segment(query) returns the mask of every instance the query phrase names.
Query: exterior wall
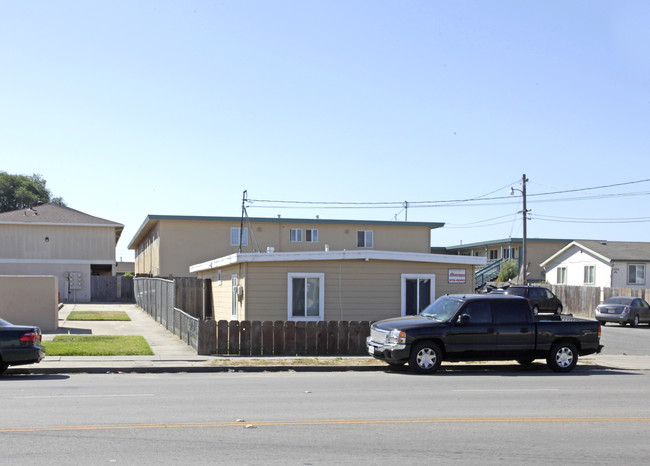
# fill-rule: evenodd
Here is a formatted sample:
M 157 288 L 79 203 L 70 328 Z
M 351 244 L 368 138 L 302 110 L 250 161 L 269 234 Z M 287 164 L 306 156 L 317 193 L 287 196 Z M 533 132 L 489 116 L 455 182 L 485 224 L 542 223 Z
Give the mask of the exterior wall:
M 257 245 L 263 253 L 269 246 L 277 252 L 323 251 L 326 245 L 332 250 L 351 250 L 366 249 L 357 247 L 357 233 L 360 229 L 373 231 L 373 250 L 425 253 L 430 253 L 430 226 L 416 226 L 337 223 L 296 223 L 282 221 L 270 222 L 252 222 L 252 228 L 245 223 L 244 227 L 248 229 L 248 244 L 242 248 L 242 252 L 252 252 Z M 191 265 L 204 262 L 213 258 L 226 256 L 238 252 L 239 246 L 230 244 L 231 228 L 239 228 L 241 224 L 237 221 L 227 221 L 162 219 L 154 222 L 149 230 L 142 235 L 135 247 L 136 251 L 135 270 L 136 274 L 150 274 L 154 276 L 197 276 L 188 270 Z M 290 232 L 292 228 L 302 229 L 303 242 L 290 242 Z M 318 242 L 306 242 L 306 229 L 318 229 Z
M 566 285 L 573 286 L 584 286 L 584 267 L 592 265 L 595 266 L 594 286 L 603 287 L 611 287 L 611 266 L 607 263 L 585 251 L 581 251 L 576 248 L 572 248 L 560 256 L 551 264 L 547 268 L 546 279 L 550 284 L 557 285 L 557 267 L 566 267 L 567 282 Z
M 57 281 L 57 296 L 61 298 L 61 302 L 77 302 L 81 303 L 90 302 L 91 298 L 91 266 L 90 262 L 66 261 L 33 262 L 12 262 L 0 261 L 0 275 L 50 275 L 56 277 Z M 69 290 L 69 272 L 77 272 L 81 273 L 81 289 L 77 290 Z
M 104 259 L 114 261 L 115 255 L 115 228 L 84 226 L 34 225 L 33 224 L 17 225 L 2 225 L 2 240 L 0 244 L 0 257 L 4 259 L 25 259 L 44 260 L 64 258 L 68 260 L 87 260 Z
M 401 315 L 401 300 L 402 274 L 435 274 L 435 298 L 448 293 L 473 293 L 473 265 L 443 264 L 391 261 L 348 261 L 313 261 L 291 262 L 252 263 L 226 267 L 221 270 L 222 284 L 218 285 L 218 269 L 200 273 L 201 278 L 212 278 L 215 319 L 230 320 L 232 301 L 231 273 L 239 273 L 239 283 L 244 289 L 239 320 L 288 320 L 288 273 L 321 273 L 325 274 L 324 285 L 324 320 L 378 320 Z M 464 269 L 468 281 L 464 284 L 448 284 L 449 269 Z
M 635 261 L 633 262 L 628 262 L 614 263 L 612 266 L 612 270 L 611 274 L 612 278 L 612 283 L 611 287 L 616 288 L 629 288 L 642 289 L 649 288 L 650 282 L 648 278 L 648 273 L 650 270 L 650 263 L 641 261 Z M 646 275 L 644 284 L 630 284 L 628 281 L 628 264 L 644 264 Z
M 50 332 L 57 330 L 58 324 L 57 278 L 52 276 L 0 276 L 0 317 L 16 325 L 38 325 L 42 331 Z

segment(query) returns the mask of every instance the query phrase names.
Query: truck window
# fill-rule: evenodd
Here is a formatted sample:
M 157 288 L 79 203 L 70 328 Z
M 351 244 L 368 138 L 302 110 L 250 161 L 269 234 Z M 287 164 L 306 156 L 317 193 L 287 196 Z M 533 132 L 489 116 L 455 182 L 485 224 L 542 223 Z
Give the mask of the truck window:
M 519 300 L 504 300 L 502 301 L 493 303 L 493 312 L 496 322 L 504 324 L 517 323 L 527 323 L 531 321 L 531 311 L 526 302 Z
M 476 324 L 477 323 L 492 323 L 492 312 L 490 304 L 488 301 L 471 301 L 466 304 L 466 306 L 461 310 L 461 314 L 466 314 L 470 316 L 470 323 Z

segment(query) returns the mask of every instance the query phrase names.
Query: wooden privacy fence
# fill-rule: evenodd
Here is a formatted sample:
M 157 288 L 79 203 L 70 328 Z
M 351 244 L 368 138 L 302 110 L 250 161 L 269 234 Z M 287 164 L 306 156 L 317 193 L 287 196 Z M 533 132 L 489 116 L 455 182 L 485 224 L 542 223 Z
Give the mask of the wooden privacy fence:
M 295 322 L 291 321 L 221 321 L 207 321 L 201 332 L 205 332 L 207 336 L 214 335 L 214 343 L 203 347 L 203 350 L 221 355 L 264 356 L 284 356 L 367 355 L 366 344 L 366 337 L 370 335 L 370 321 Z M 212 329 L 208 326 L 212 322 Z
M 112 302 L 133 303 L 135 302 L 133 277 L 113 276 L 91 276 L 91 302 Z
M 595 318 L 595 308 L 602 302 L 613 296 L 631 296 L 650 299 L 650 289 L 635 288 L 614 288 L 590 286 L 547 285 L 542 285 L 550 289 L 562 301 L 564 308 L 564 312 L 567 312 L 591 318 Z

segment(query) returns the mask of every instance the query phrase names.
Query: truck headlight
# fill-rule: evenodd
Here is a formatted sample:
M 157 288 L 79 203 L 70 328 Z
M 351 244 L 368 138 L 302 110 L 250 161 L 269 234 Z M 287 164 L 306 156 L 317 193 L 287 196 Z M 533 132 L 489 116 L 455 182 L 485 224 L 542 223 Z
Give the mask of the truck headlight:
M 397 329 L 392 329 L 388 334 L 386 340 L 386 344 L 390 345 L 394 345 L 398 344 L 403 345 L 406 343 L 406 333 Z

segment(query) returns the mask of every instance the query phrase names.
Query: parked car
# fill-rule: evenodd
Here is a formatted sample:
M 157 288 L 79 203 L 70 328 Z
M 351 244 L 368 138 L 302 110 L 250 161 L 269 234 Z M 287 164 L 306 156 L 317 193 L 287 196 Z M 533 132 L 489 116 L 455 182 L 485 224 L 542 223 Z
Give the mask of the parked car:
M 622 326 L 628 323 L 633 327 L 637 327 L 639 323 L 646 323 L 650 324 L 650 306 L 644 299 L 635 297 L 611 297 L 604 302 L 597 306 L 595 313 L 598 320 L 603 326 L 608 322 L 615 322 Z
M 602 348 L 600 344 L 601 326 L 597 321 L 564 316 L 559 319 L 545 319 L 534 316 L 528 302 L 523 297 L 501 294 L 479 294 L 475 295 L 449 295 L 439 298 L 417 315 L 384 320 L 372 324 L 370 337 L 366 341 L 369 354 L 392 365 L 401 365 L 407 362 L 412 370 L 419 373 L 434 373 L 443 361 L 513 360 L 526 364 L 540 358 L 545 358 L 549 367 L 555 372 L 569 372 L 576 366 L 579 356 L 600 352 Z
M 42 336 L 40 328 L 36 326 L 24 326 L 14 325 L 0 318 L 0 375 L 10 366 L 37 363 L 41 361 L 45 355 L 43 346 L 41 346 L 41 342 Z
M 506 294 L 511 295 L 521 296 L 527 299 L 529 302 L 534 314 L 547 313 L 561 314 L 563 310 L 562 302 L 547 288 L 539 286 L 523 286 L 515 285 L 508 287 L 505 291 Z

